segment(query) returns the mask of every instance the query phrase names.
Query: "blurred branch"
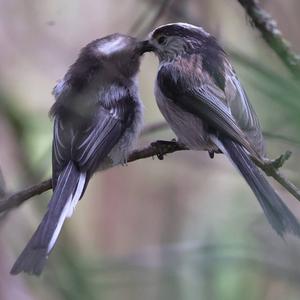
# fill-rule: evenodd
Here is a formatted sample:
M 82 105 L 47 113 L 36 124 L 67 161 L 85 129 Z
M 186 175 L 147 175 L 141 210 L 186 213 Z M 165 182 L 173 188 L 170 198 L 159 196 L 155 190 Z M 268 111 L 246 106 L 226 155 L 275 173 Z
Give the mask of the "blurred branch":
M 268 139 L 272 139 L 279 140 L 292 144 L 296 145 L 300 145 L 300 140 L 290 137 L 284 136 L 284 135 L 269 133 L 271 132 L 263 132 L 263 136 Z
M 140 275 L 140 271 L 144 269 L 150 269 L 155 270 L 156 268 L 175 271 L 181 265 L 177 262 L 183 262 L 186 267 L 191 263 L 190 267 L 203 269 L 205 265 L 212 264 L 223 265 L 243 267 L 247 270 L 252 269 L 261 272 L 267 272 L 273 279 L 273 277 L 298 283 L 300 276 L 300 271 L 297 263 L 289 265 L 283 262 L 279 249 L 272 255 L 265 255 L 256 248 L 250 248 L 246 243 L 245 245 L 233 243 L 213 243 L 206 244 L 196 241 L 191 242 L 185 242 L 148 247 L 132 254 L 118 259 L 109 260 L 109 258 L 99 262 L 92 261 L 87 267 L 87 272 L 91 272 L 92 276 L 103 275 L 108 271 L 118 273 L 125 271 L 127 275 L 129 270 L 134 271 L 138 271 L 138 276 Z M 298 262 L 298 255 L 291 258 Z M 266 243 L 266 246 L 273 248 L 273 245 Z
M 161 4 L 156 14 L 153 18 L 151 22 L 150 22 L 145 30 L 140 34 L 146 34 L 150 31 L 148 30 L 152 30 L 153 28 L 159 20 L 165 13 L 168 9 L 174 0 L 165 0 L 160 2 L 162 3 Z
M 258 0 L 238 0 L 239 2 L 244 8 L 247 14 L 250 18 L 255 27 L 261 32 L 262 36 L 266 42 L 273 50 L 278 56 L 281 60 L 286 66 L 295 76 L 300 77 L 300 56 L 292 52 L 289 42 L 283 38 L 283 36 L 278 27 L 276 22 L 267 11 L 264 10 L 259 4 Z
M 17 149 L 19 149 L 19 162 L 22 166 L 22 170 L 24 170 L 24 175 L 31 184 L 41 177 L 40 176 L 35 168 L 33 168 L 26 156 L 25 152 L 22 151 L 24 147 L 23 143 L 26 136 L 31 129 L 31 124 L 32 116 L 23 110 L 15 99 L 9 96 L 3 92 L 0 85 L 0 112 L 5 118 L 9 123 L 13 130 L 15 140 L 18 145 Z
M 164 121 L 160 121 L 162 122 L 159 122 L 151 124 L 144 128 L 141 134 L 142 136 L 154 133 L 158 131 L 160 131 L 169 127 L 169 125 Z
M 134 23 L 131 27 L 129 31 L 130 34 L 134 34 L 140 38 L 144 38 L 146 34 L 148 34 L 153 28 L 159 20 L 166 12 L 174 1 L 175 0 L 162 0 L 160 4 L 156 13 L 150 21 L 143 29 L 139 31 L 140 27 L 141 29 L 145 23 L 145 20 L 149 14 L 149 9 L 147 9 L 145 13 L 140 16 Z

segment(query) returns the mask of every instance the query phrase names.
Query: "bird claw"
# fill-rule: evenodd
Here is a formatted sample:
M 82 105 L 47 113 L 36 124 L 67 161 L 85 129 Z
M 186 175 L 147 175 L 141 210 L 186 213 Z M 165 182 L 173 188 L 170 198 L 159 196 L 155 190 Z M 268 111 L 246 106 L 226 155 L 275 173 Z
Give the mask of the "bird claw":
M 214 153 L 216 152 L 212 151 L 208 151 L 209 156 L 212 160 L 214 157 Z
M 223 152 L 219 149 L 215 150 L 208 150 L 209 157 L 212 159 L 214 158 L 215 154 L 220 154 Z
M 178 143 L 177 143 L 176 139 L 173 139 L 170 141 L 159 140 L 151 143 L 151 146 L 155 149 L 156 155 L 159 160 L 163 160 L 165 155 L 171 150 L 178 147 Z

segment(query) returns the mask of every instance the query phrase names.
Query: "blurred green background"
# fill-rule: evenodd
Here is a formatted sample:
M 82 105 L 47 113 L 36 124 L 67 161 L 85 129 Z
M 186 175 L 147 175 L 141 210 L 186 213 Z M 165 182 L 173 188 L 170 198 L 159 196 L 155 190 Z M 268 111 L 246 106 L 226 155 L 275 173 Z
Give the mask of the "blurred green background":
M 42 276 L 37 279 L 24 274 L 14 277 L 9 275 L 9 270 L 41 219 L 51 192 L 35 198 L 0 219 L 0 300 L 55 299 L 131 299 L 187 299 L 224 300 L 247 299 L 298 300 L 300 296 L 300 242 L 292 237 L 287 237 L 285 241 L 279 238 L 268 224 L 254 196 L 241 177 L 224 157 L 218 155 L 212 160 L 204 153 L 190 151 L 168 155 L 164 161 L 149 159 L 131 163 L 126 167 L 117 167 L 94 176 L 73 217 L 65 223 L 61 236 Z M 47 114 L 54 100 L 51 93 L 57 79 L 61 78 L 76 58 L 80 48 L 92 40 L 114 32 L 144 32 L 159 10 L 162 1 L 120 0 L 60 0 L 44 1 L 0 0 L 0 165 L 9 191 L 16 191 L 51 176 L 51 150 L 52 124 Z M 300 87 L 260 37 L 259 33 L 251 27 L 244 11 L 236 0 L 178 0 L 172 2 L 155 25 L 177 21 L 189 22 L 202 26 L 217 37 L 229 54 L 262 123 L 270 156 L 275 157 L 287 150 L 293 151 L 293 157 L 285 164 L 283 172 L 300 187 L 299 161 L 300 155 Z M 300 52 L 299 18 L 300 4 L 298 0 L 266 0 L 261 2 L 277 21 L 285 37 L 290 40 L 294 50 Z M 157 59 L 151 53 L 143 59 L 140 76 L 140 91 L 145 107 L 145 126 L 162 120 L 153 96 L 153 87 L 157 65 Z M 145 145 L 157 139 L 170 139 L 174 137 L 170 130 L 164 130 L 141 137 L 139 145 Z M 279 186 L 273 184 L 300 220 L 300 204 Z

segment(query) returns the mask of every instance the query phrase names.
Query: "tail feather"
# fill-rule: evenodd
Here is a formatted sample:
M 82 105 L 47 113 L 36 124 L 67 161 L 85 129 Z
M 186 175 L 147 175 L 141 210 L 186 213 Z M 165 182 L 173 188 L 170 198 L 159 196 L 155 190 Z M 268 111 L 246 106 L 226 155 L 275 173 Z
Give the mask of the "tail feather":
M 81 197 L 86 181 L 86 173 L 80 173 L 74 164 L 71 161 L 65 168 L 60 175 L 52 197 L 49 203 L 47 211 L 42 221 L 30 240 L 18 258 L 11 270 L 11 274 L 15 275 L 23 271 L 30 274 L 40 275 L 45 265 L 49 254 L 53 248 L 66 218 L 71 216 L 75 206 Z
M 296 218 L 284 203 L 261 172 L 253 162 L 244 148 L 237 143 L 227 138 L 220 137 L 216 144 L 231 160 L 235 166 L 236 166 L 247 182 L 256 196 L 269 222 L 275 231 L 282 237 L 287 233 L 290 233 L 300 237 L 300 224 Z

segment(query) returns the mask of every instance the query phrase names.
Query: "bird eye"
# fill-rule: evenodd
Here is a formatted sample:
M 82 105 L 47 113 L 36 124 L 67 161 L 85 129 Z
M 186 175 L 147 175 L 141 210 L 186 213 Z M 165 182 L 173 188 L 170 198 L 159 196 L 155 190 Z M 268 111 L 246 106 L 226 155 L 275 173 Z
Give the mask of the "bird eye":
M 165 43 L 166 39 L 166 37 L 164 36 L 160 36 L 158 39 L 158 43 L 161 45 Z

